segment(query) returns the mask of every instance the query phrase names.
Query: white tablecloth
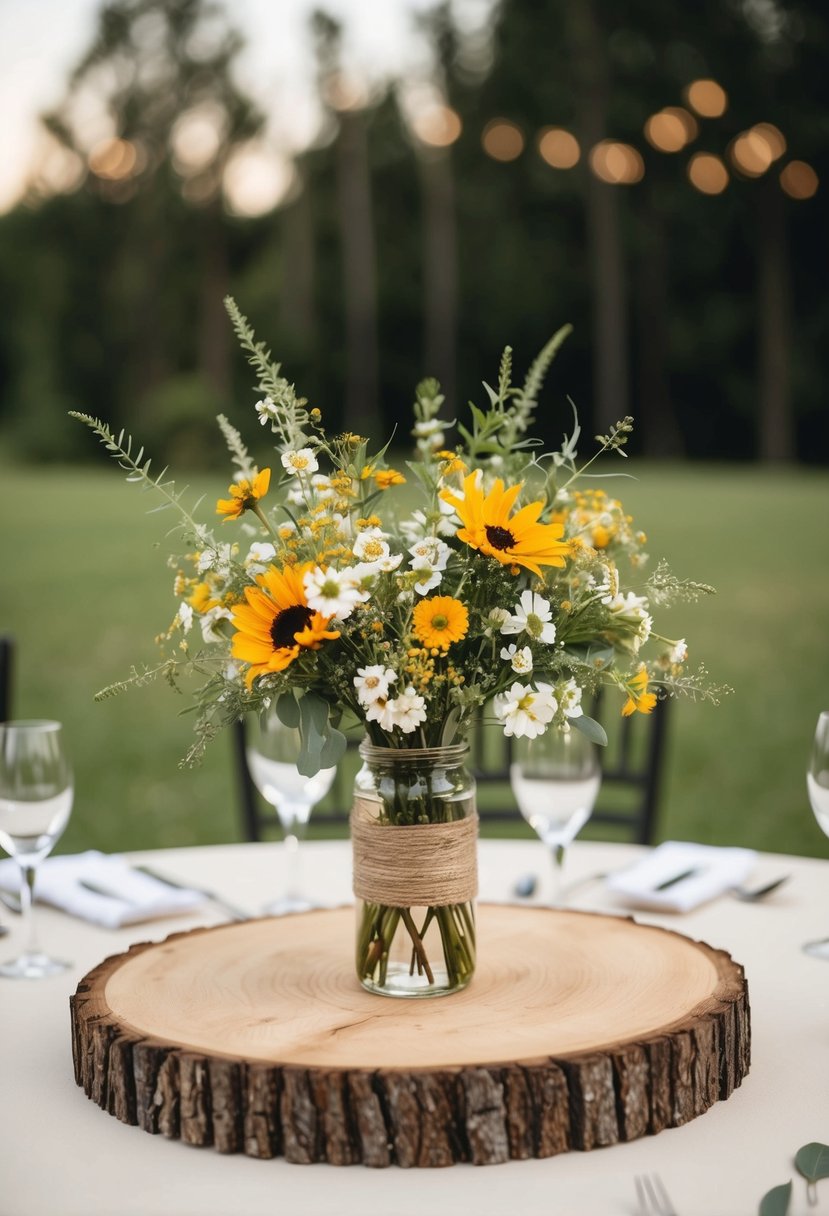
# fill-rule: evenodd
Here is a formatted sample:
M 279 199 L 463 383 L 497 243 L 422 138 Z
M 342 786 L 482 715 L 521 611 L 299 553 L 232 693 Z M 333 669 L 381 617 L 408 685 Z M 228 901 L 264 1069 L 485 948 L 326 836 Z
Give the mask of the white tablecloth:
M 681 917 L 640 913 L 643 922 L 662 924 L 725 949 L 747 968 L 752 1016 L 752 1068 L 740 1089 L 690 1124 L 630 1143 L 548 1159 L 477 1168 L 461 1165 L 442 1170 L 370 1170 L 363 1167 L 298 1166 L 195 1149 L 120 1123 L 89 1101 L 73 1081 L 67 1001 L 81 976 L 104 958 L 138 940 L 161 939 L 169 933 L 222 919 L 215 910 L 118 931 L 97 928 L 44 908 L 38 910 L 42 942 L 54 954 L 73 959 L 74 968 L 60 977 L 32 982 L 0 980 L 0 1216 L 236 1216 L 419 1216 L 423 1213 L 534 1216 L 636 1216 L 633 1178 L 638 1173 L 657 1170 L 666 1183 L 680 1216 L 752 1216 L 766 1190 L 795 1176 L 793 1154 L 804 1143 L 829 1140 L 829 964 L 802 954 L 803 941 L 829 935 L 829 862 L 760 854 L 752 882 L 790 872 L 792 880 L 766 902 L 751 906 L 727 896 Z M 214 888 L 253 911 L 280 892 L 280 846 L 268 844 L 173 850 L 139 855 L 141 860 L 176 876 Z M 548 861 L 542 846 L 533 843 L 484 841 L 481 846 L 481 898 L 508 899 L 515 879 L 531 870 L 546 876 Z M 351 898 L 348 845 L 335 841 L 305 846 L 305 884 L 309 893 L 333 902 Z M 642 853 L 638 847 L 577 842 L 568 861 L 568 879 L 618 868 Z M 574 907 L 596 908 L 613 906 L 599 883 L 582 887 L 571 900 Z M 2 915 L 14 932 L 0 941 L 0 957 L 12 957 L 23 945 L 18 921 Z M 807 1214 L 805 1184 L 796 1180 L 790 1216 Z M 818 1184 L 822 1210 L 829 1210 L 829 1182 Z

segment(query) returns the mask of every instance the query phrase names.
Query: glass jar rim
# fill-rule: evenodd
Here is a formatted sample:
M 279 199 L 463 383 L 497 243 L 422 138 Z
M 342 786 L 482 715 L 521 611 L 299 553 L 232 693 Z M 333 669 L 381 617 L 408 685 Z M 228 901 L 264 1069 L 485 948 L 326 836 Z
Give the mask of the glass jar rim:
M 8 719 L 10 720 L 0 721 L 0 729 L 5 730 L 21 729 L 34 730 L 53 731 L 62 729 L 62 723 L 56 720 L 44 719 Z
M 460 763 L 469 755 L 469 744 L 465 742 L 456 743 L 448 745 L 423 748 L 391 747 L 373 745 L 367 737 L 359 744 L 359 753 L 366 763 L 391 764 L 419 764 L 437 762 L 445 764 Z

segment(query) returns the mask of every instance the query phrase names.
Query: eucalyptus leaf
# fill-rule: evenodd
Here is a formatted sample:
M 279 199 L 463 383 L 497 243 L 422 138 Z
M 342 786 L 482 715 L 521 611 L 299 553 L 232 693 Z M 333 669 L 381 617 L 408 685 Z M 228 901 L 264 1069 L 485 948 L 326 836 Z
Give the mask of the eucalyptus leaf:
M 327 701 L 313 693 L 307 692 L 303 697 L 300 703 L 302 714 L 313 721 L 318 733 L 324 735 L 329 715 L 329 707 Z
M 814 1184 L 820 1179 L 829 1177 L 829 1146 L 819 1142 L 812 1142 L 800 1148 L 795 1157 L 795 1166 L 807 1181 Z
M 788 1183 L 774 1187 L 766 1193 L 759 1204 L 758 1216 L 787 1216 L 791 1199 L 792 1185 L 791 1179 Z
M 606 733 L 604 729 L 599 722 L 585 715 L 581 715 L 577 717 L 569 719 L 570 725 L 578 730 L 594 743 L 601 746 L 607 746 L 608 740 Z
M 302 776 L 313 777 L 323 766 L 321 760 L 322 751 L 327 725 L 327 707 L 324 702 L 310 694 L 306 694 L 299 703 L 300 715 L 300 752 L 297 762 L 297 770 Z M 321 702 L 325 709 L 326 717 L 321 727 L 319 723 L 318 710 L 315 701 Z
M 282 724 L 291 730 L 300 727 L 300 707 L 293 693 L 282 693 L 277 699 L 274 707 L 277 716 Z
M 460 718 L 460 711 L 458 707 L 453 707 L 446 716 L 441 736 L 441 746 L 447 746 L 451 744 L 455 736 Z
M 615 654 L 613 646 L 606 643 L 591 643 L 584 645 L 566 645 L 566 652 L 596 672 L 607 668 L 612 664 Z
M 335 768 L 345 753 L 347 746 L 347 740 L 345 734 L 339 730 L 329 725 L 320 753 L 320 763 L 322 768 Z

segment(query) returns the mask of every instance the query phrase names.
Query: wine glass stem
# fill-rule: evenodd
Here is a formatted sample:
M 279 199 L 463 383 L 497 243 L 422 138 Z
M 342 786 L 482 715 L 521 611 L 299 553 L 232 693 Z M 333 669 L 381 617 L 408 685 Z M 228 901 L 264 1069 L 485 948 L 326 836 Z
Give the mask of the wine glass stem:
M 554 907 L 562 907 L 563 873 L 565 854 L 565 846 L 561 844 L 552 845 L 553 876 L 552 897 L 551 902 Z
M 300 851 L 300 837 L 295 824 L 285 831 L 284 842 L 284 853 L 286 860 L 286 889 L 285 894 L 288 899 L 299 899 L 301 895 L 301 867 L 302 859 Z
M 34 890 L 36 874 L 36 867 L 19 862 L 21 880 L 20 895 L 21 913 L 27 929 L 27 954 L 33 955 L 39 952 L 34 911 Z

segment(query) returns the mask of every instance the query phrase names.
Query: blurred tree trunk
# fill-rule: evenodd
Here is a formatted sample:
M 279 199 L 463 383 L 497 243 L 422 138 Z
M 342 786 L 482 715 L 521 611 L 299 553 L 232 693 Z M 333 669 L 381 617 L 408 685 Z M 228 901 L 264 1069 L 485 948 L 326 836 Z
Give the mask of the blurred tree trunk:
M 795 460 L 795 442 L 790 373 L 791 351 L 791 274 L 784 211 L 785 201 L 776 179 L 769 176 L 758 185 L 757 232 L 758 283 L 757 290 L 758 324 L 758 357 L 759 455 L 763 461 L 781 463 Z
M 586 164 L 585 175 L 587 225 L 593 301 L 594 429 L 604 431 L 628 412 L 628 325 L 625 271 L 619 220 L 617 191 L 624 188 L 601 182 Z M 604 32 L 598 25 L 594 0 L 582 0 L 567 7 L 568 32 L 574 63 L 574 77 L 583 83 L 578 101 L 578 132 L 585 159 L 597 142 L 606 137 L 610 84 Z
M 223 303 L 230 289 L 226 231 L 224 226 L 220 199 L 216 199 L 209 204 L 200 217 L 202 254 L 201 309 L 198 342 L 198 367 L 205 381 L 222 401 L 228 401 L 231 393 L 231 329 Z
M 363 111 L 343 111 L 339 114 L 340 128 L 337 144 L 339 205 L 344 281 L 347 357 L 345 415 L 347 427 L 363 435 L 375 434 L 378 417 L 378 365 L 376 260 L 365 115 Z
M 638 391 L 634 408 L 646 455 L 659 458 L 675 458 L 684 455 L 684 444 L 677 421 L 667 372 L 669 339 L 668 334 L 669 299 L 668 274 L 668 244 L 665 215 L 647 182 L 642 187 L 642 200 L 639 211 L 639 249 L 637 266 L 638 292 Z
M 315 329 L 314 300 L 315 254 L 310 190 L 307 174 L 298 165 L 297 170 L 302 176 L 300 193 L 294 202 L 282 211 L 282 273 L 279 289 L 279 332 L 290 334 L 305 353 L 313 346 Z
M 447 402 L 454 403 L 456 388 L 456 363 L 458 284 L 455 197 L 451 152 L 447 149 L 425 149 L 420 153 L 419 162 L 424 205 L 424 278 L 425 346 L 424 372 L 439 379 Z

